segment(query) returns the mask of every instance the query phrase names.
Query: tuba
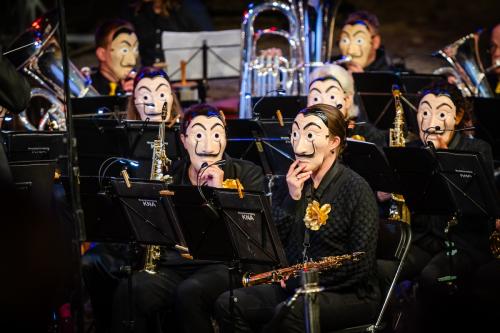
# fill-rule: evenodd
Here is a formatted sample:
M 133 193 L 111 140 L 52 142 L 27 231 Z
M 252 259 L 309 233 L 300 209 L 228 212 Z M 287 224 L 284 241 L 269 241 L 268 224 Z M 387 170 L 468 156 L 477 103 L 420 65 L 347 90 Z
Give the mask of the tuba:
M 317 1 L 316 7 L 310 7 L 302 1 L 290 0 L 286 2 L 280 1 L 273 1 L 265 2 L 255 6 L 251 4 L 243 19 L 241 31 L 242 35 L 240 91 L 239 114 L 240 118 L 252 118 L 251 97 L 258 97 L 274 95 L 281 91 L 286 95 L 307 95 L 309 83 L 309 73 L 314 67 L 319 66 L 330 59 L 333 48 L 333 38 L 334 18 L 340 1 L 337 2 L 336 6 L 332 6 L 330 1 Z M 257 55 L 257 42 L 263 37 L 268 35 L 286 39 L 289 47 L 289 58 L 279 55 Z M 288 31 L 269 28 L 255 31 L 254 24 L 257 17 L 264 12 L 280 12 L 288 19 L 289 27 Z M 315 14 L 314 28 L 310 28 L 309 19 L 309 10 L 313 10 Z
M 433 74 L 444 75 L 450 75 L 455 78 L 457 87 L 461 92 L 464 97 L 494 97 L 493 92 L 487 80 L 485 71 L 479 57 L 478 46 L 479 38 L 481 31 L 469 34 L 461 38 L 433 54 L 435 56 L 441 57 L 449 63 L 452 67 L 443 67 L 436 70 Z
M 31 26 L 14 41 L 6 53 L 6 57 L 16 66 L 17 70 L 27 77 L 32 86 L 29 107 L 18 116 L 21 123 L 29 131 L 44 130 L 66 130 L 64 100 L 62 52 L 55 34 L 59 25 L 57 18 L 57 11 L 51 11 L 32 22 Z M 69 62 L 69 85 L 72 97 L 87 97 L 100 95 L 96 91 L 73 64 Z

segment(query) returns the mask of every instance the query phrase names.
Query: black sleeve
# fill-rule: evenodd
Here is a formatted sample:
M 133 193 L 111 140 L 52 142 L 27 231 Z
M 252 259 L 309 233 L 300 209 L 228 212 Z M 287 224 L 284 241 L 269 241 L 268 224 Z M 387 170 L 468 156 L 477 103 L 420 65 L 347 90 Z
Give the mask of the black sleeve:
M 30 86 L 27 80 L 22 75 L 18 73 L 13 65 L 4 57 L 0 53 L 0 106 L 7 108 L 10 112 L 18 113 L 22 111 L 27 107 L 30 97 Z
M 347 244 L 349 254 L 350 253 L 361 251 L 365 253 L 358 262 L 346 262 L 339 268 L 327 273 L 322 274 L 321 278 L 321 284 L 325 286 L 332 286 L 332 290 L 337 290 L 362 284 L 367 281 L 370 274 L 375 274 L 376 256 L 376 248 L 378 236 L 378 214 L 376 201 L 374 195 L 369 186 L 366 182 L 362 182 L 358 186 L 354 186 L 357 190 L 356 204 L 351 216 L 351 227 L 350 238 Z
M 262 168 L 252 163 L 246 163 L 241 166 L 240 173 L 236 176 L 238 177 L 245 190 L 252 191 L 265 192 L 265 178 L 263 173 Z

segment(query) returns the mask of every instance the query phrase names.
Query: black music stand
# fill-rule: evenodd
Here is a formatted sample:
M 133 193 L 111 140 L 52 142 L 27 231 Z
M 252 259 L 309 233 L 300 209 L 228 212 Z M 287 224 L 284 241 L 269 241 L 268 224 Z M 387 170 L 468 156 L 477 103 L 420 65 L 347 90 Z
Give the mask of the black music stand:
M 392 88 L 393 84 L 400 84 L 400 78 L 395 74 L 391 72 L 368 72 L 364 73 L 353 73 L 356 88 L 356 92 L 361 102 L 360 106 L 366 113 L 369 121 L 375 125 L 378 129 L 388 129 L 392 127 L 395 116 L 395 110 L 394 99 L 392 95 Z M 408 128 L 414 131 L 419 128 L 416 119 L 416 113 L 410 108 L 403 103 L 403 107 L 405 112 L 405 119 Z
M 263 119 L 277 119 L 276 114 L 277 109 L 281 111 L 283 118 L 288 119 L 294 119 L 298 112 L 307 106 L 307 96 L 265 96 L 263 97 L 252 97 L 251 102 L 254 118 Z
M 119 120 L 122 119 L 127 107 L 129 96 L 93 96 L 91 97 L 71 98 L 71 101 L 73 113 L 73 118 L 90 117 L 94 116 L 101 117 L 113 117 Z
M 491 145 L 496 167 L 499 163 L 500 159 L 500 132 L 498 129 L 498 125 L 500 122 L 500 98 L 472 98 L 473 107 L 475 118 L 475 137 L 479 138 L 487 142 Z
M 374 191 L 393 192 L 398 192 L 398 185 L 393 171 L 384 153 L 380 147 L 372 143 L 368 142 L 359 141 L 351 139 L 347 139 L 347 144 L 342 156 L 342 161 L 353 170 L 364 178 L 369 184 Z
M 243 200 L 239 198 L 237 190 L 217 189 L 203 186 L 199 188 L 194 186 L 168 185 L 169 190 L 174 192 L 172 199 L 191 255 L 196 259 L 201 259 L 231 262 L 252 263 L 279 266 L 286 265 L 286 258 L 276 229 L 271 218 L 269 202 L 263 193 L 245 191 Z
M 439 279 L 448 285 L 450 292 L 456 292 L 456 287 L 452 256 L 454 251 L 453 232 L 455 225 L 461 223 L 460 217 L 473 217 L 475 223 L 477 219 L 484 221 L 492 221 L 499 216 L 500 210 L 492 182 L 488 180 L 488 172 L 479 153 L 447 150 L 436 150 L 432 147 L 418 148 L 388 147 L 384 149 L 389 160 L 401 182 L 401 191 L 411 211 L 418 214 L 448 216 L 448 223 L 444 230 L 448 242 L 446 252 L 449 258 L 449 275 Z
M 403 194 L 408 205 L 413 212 L 421 214 L 490 217 L 497 217 L 499 212 L 497 198 L 485 165 L 479 153 L 449 150 L 434 150 L 429 147 L 425 148 L 401 147 L 386 147 L 384 150 L 388 160 L 397 175 L 400 182 L 400 193 Z

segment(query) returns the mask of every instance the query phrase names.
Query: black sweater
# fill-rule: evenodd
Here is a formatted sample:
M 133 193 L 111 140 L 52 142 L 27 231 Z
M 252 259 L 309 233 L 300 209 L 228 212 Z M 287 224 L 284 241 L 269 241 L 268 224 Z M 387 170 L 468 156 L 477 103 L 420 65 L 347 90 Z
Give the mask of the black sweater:
M 331 204 L 331 211 L 326 224 L 317 231 L 308 231 L 310 239 L 307 254 L 310 259 L 317 260 L 321 257 L 347 254 L 359 251 L 366 252 L 358 262 L 350 262 L 343 264 L 340 268 L 324 272 L 320 276 L 320 283 L 332 290 L 364 291 L 363 295 L 373 295 L 373 291 L 376 286 L 376 247 L 378 236 L 378 211 L 374 195 L 367 182 L 360 176 L 337 161 L 324 177 L 317 189 L 313 190 L 311 181 L 306 182 L 300 200 L 295 201 L 288 197 L 287 206 L 295 211 L 295 220 L 278 224 L 285 241 L 285 251 L 290 265 L 302 261 L 303 242 L 306 228 L 303 221 L 309 197 L 317 201 L 322 205 L 327 203 Z M 299 282 L 295 279 L 287 281 L 287 287 L 292 288 Z

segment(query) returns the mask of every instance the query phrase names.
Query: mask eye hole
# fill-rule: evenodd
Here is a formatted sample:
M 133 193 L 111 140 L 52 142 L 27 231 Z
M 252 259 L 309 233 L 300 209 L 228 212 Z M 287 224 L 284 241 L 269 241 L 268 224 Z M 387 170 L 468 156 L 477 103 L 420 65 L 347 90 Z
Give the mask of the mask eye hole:
M 311 132 L 307 132 L 306 135 L 306 140 L 310 142 L 314 141 L 316 135 L 314 134 L 316 133 Z
M 217 132 L 216 132 L 212 134 L 212 137 L 214 141 L 219 142 L 221 141 L 222 135 L 221 133 Z
M 297 131 L 293 131 L 291 134 L 292 141 L 293 140 L 298 140 L 299 138 L 299 133 Z
M 438 116 L 440 120 L 442 120 L 446 119 L 446 113 L 444 112 L 440 112 Z
M 203 141 L 205 138 L 205 133 L 201 132 L 197 132 L 197 134 L 196 132 L 194 136 L 196 140 L 197 141 Z

